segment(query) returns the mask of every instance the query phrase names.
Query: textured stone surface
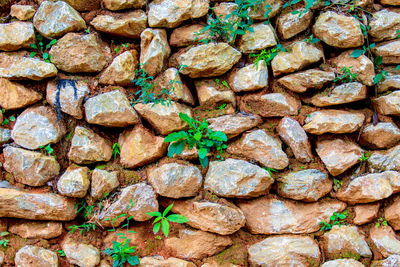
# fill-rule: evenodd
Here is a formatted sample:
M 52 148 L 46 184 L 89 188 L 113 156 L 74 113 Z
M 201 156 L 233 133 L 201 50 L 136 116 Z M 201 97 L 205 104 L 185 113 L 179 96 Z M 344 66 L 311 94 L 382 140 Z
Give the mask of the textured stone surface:
M 372 19 L 369 23 L 370 28 L 369 33 L 373 41 L 379 41 L 396 39 L 398 35 L 398 31 L 400 30 L 400 13 L 392 11 L 388 9 L 383 9 L 373 14 Z
M 335 260 L 331 260 L 326 262 L 321 265 L 321 267 L 365 267 L 365 265 L 358 261 L 353 259 L 337 259 Z
M 290 74 L 278 79 L 277 82 L 281 85 L 290 90 L 297 93 L 303 93 L 307 91 L 307 89 L 322 89 L 326 85 L 331 82 L 335 79 L 335 73 L 333 72 L 323 71 L 315 69 L 311 69 L 293 74 Z
M 113 59 L 112 63 L 102 72 L 99 81 L 101 84 L 118 85 L 124 86 L 125 85 L 130 85 L 135 77 L 135 71 L 138 65 L 137 52 L 135 51 L 127 51 Z
M 357 225 L 362 225 L 370 222 L 376 219 L 377 217 L 380 205 L 379 203 L 375 203 L 371 204 L 362 204 L 354 206 L 354 212 L 355 216 L 353 220 L 353 223 Z
M 91 185 L 90 196 L 95 200 L 103 198 L 106 194 L 108 194 L 118 187 L 120 184 L 118 180 L 118 171 L 109 171 L 98 169 L 94 169 L 91 178 Z
M 159 256 L 154 256 L 152 257 L 144 257 L 140 259 L 140 261 L 141 265 L 150 267 L 197 267 L 194 263 L 180 259 L 172 257 L 165 259 L 163 257 Z
M 100 261 L 100 253 L 98 249 L 94 246 L 81 243 L 78 243 L 68 240 L 62 244 L 62 249 L 65 253 L 66 257 L 71 264 L 73 264 L 84 267 L 95 267 Z
M 140 35 L 141 40 L 140 47 L 141 48 L 140 55 L 140 64 L 145 64 L 141 67 L 151 76 L 155 76 L 161 72 L 165 63 L 170 55 L 171 51 L 168 43 L 167 34 L 164 29 L 156 29 L 146 28 Z
M 373 243 L 377 248 L 380 253 L 381 253 L 383 257 L 388 257 L 389 255 L 396 254 L 400 254 L 400 242 L 397 238 L 395 233 L 391 227 L 389 226 L 381 226 L 377 228 L 375 227 L 374 227 L 370 229 L 370 237 Z
M 375 125 L 371 124 L 366 125 L 363 129 L 360 138 L 360 143 L 370 148 L 377 149 L 381 149 L 393 147 L 395 145 L 400 141 L 400 129 L 396 125 L 391 122 L 380 122 Z
M 226 103 L 230 103 L 234 105 L 236 104 L 235 94 L 231 89 L 224 86 L 218 83 L 212 79 L 206 79 L 202 80 L 199 80 L 195 82 L 198 98 L 201 106 L 217 107 L 221 104 Z
M 89 11 L 98 9 L 100 6 L 100 0 L 93 0 L 89 1 L 83 0 L 64 0 L 68 3 L 75 9 L 79 11 Z M 104 2 L 106 2 L 105 0 Z
M 103 0 L 103 3 L 106 8 L 113 11 L 118 10 L 132 8 L 140 8 L 148 2 L 147 0 Z
M 35 246 L 27 245 L 19 249 L 15 256 L 15 262 L 16 266 L 20 266 L 41 267 L 41 266 L 56 267 L 58 266 L 58 258 L 56 253 L 50 250 L 41 247 Z
M 34 7 L 30 5 L 23 5 L 15 4 L 11 6 L 10 11 L 10 15 L 17 18 L 19 20 L 23 21 L 31 19 L 34 15 L 36 11 Z
M 268 87 L 268 69 L 266 63 L 262 60 L 255 64 L 251 64 L 247 66 L 234 71 L 229 74 L 228 79 L 230 85 L 232 90 L 237 93 L 244 92 L 252 91 Z
M 385 64 L 400 64 L 400 40 L 393 40 L 395 41 L 390 41 L 381 43 L 379 44 L 372 50 L 376 57 L 377 56 L 381 56 L 382 58 L 382 63 Z
M 16 234 L 23 238 L 32 238 L 49 239 L 57 237 L 62 234 L 63 227 L 61 222 L 56 222 L 34 221 L 19 221 L 12 224 L 8 229 L 9 232 Z
M 279 16 L 277 20 L 277 27 L 280 34 L 284 39 L 288 39 L 307 29 L 310 25 L 313 17 L 313 13 L 311 10 L 307 10 L 303 9 L 294 10 L 301 13 L 292 14 L 293 11 Z
M 24 22 L 14 21 L 16 22 L 6 23 L 0 24 L 0 50 L 7 51 L 14 51 L 23 48 L 29 48 L 31 43 L 35 43 L 36 40 L 33 25 L 31 22 Z
M 400 89 L 400 75 L 388 72 L 388 76 L 383 80 L 379 82 L 376 86 L 377 92 L 380 93 L 385 92 L 389 90 L 396 90 Z
M 283 2 L 279 0 L 278 1 L 274 0 L 263 0 L 257 5 L 252 9 L 250 9 L 249 14 L 249 15 L 252 19 L 259 20 L 265 20 L 265 11 L 266 9 L 270 9 L 269 15 L 268 13 L 269 18 L 272 18 L 279 14 L 279 12 L 283 6 Z
M 58 179 L 57 186 L 58 192 L 62 195 L 70 197 L 81 198 L 85 197 L 90 186 L 89 168 L 85 167 L 80 167 L 72 165 L 68 167 L 62 176 Z
M 386 206 L 384 213 L 384 217 L 392 228 L 397 231 L 400 230 L 400 200 L 399 198 L 395 198 L 394 202 L 387 207 Z
M 17 109 L 25 107 L 37 102 L 42 99 L 42 95 L 38 92 L 29 88 L 28 88 L 21 84 L 13 82 L 3 78 L 0 78 L 0 107 L 6 110 L 13 109 Z
M 274 30 L 270 24 L 256 23 L 252 25 L 254 32 L 246 32 L 239 40 L 239 47 L 242 53 L 254 53 L 260 50 L 262 50 L 276 45 L 277 43 L 275 36 Z
M 257 126 L 262 123 L 262 119 L 259 116 L 251 114 L 246 114 L 238 113 L 236 114 L 224 115 L 220 117 L 212 118 L 208 119 L 209 125 L 209 129 L 212 129 L 214 131 L 221 131 L 225 133 L 229 139 L 237 136 L 243 132 Z
M 7 143 L 11 140 L 11 130 L 0 127 L 0 145 Z M 0 116 L 0 118 L 0 123 L 2 120 Z
M 387 95 L 381 96 L 377 98 L 373 99 L 374 106 L 375 106 L 378 112 L 384 115 L 393 115 L 400 116 L 400 89 L 399 91 L 395 91 Z
M 387 259 L 383 260 L 372 261 L 371 267 L 395 267 L 399 265 L 400 263 L 400 256 L 398 255 L 390 255 Z
M 383 151 L 377 151 L 373 152 L 368 160 L 369 166 L 375 169 L 383 171 L 388 170 L 393 170 L 400 171 L 400 145 L 398 145 L 390 149 Z
M 171 34 L 170 37 L 169 42 L 171 46 L 176 47 L 183 47 L 194 44 L 198 40 L 202 40 L 208 38 L 208 34 L 207 33 L 203 33 L 198 35 L 198 37 L 196 33 L 198 33 L 202 30 L 204 26 L 201 24 L 192 24 L 188 25 L 185 25 L 174 29 Z

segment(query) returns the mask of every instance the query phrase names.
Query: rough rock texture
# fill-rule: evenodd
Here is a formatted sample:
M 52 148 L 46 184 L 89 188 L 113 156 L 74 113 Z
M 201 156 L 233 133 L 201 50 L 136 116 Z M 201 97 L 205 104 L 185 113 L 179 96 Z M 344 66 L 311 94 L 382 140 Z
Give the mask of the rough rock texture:
M 400 116 L 400 89 L 399 91 L 395 91 L 387 95 L 381 96 L 377 98 L 373 99 L 374 106 L 376 107 L 377 111 L 378 112 L 384 115 L 393 115 Z
M 381 56 L 382 58 L 382 62 L 385 64 L 399 64 L 400 62 L 400 41 L 398 40 L 393 40 L 395 41 L 390 41 L 381 43 L 376 46 L 373 50 L 373 53 L 377 56 Z
M 180 259 L 172 257 L 165 259 L 163 257 L 159 256 L 155 256 L 151 257 L 144 257 L 140 259 L 141 266 L 156 267 L 197 267 L 194 263 Z
M 65 196 L 78 198 L 82 198 L 86 195 L 88 190 L 90 186 L 89 168 L 85 167 L 78 167 L 73 165 L 68 167 L 64 174 L 60 177 L 57 183 L 57 189 L 60 194 Z
M 94 169 L 91 178 L 91 185 L 90 196 L 95 200 L 103 198 L 106 194 L 108 194 L 113 191 L 113 190 L 119 186 L 118 176 L 118 172 L 116 171 L 111 171 L 111 172 L 104 170 L 98 169 Z
M 321 265 L 321 267 L 364 267 L 365 265 L 358 261 L 353 259 L 335 259 L 337 260 L 332 260 L 328 261 Z
M 274 30 L 270 24 L 256 23 L 252 25 L 254 32 L 247 32 L 240 38 L 239 43 L 239 47 L 242 53 L 253 53 L 276 45 L 277 43 L 275 36 Z
M 126 9 L 131 8 L 140 8 L 147 3 L 147 0 L 103 0 L 104 5 L 107 9 L 115 11 L 116 10 Z
M 224 115 L 219 117 L 208 119 L 209 125 L 209 129 L 212 129 L 214 131 L 221 131 L 225 133 L 229 139 L 237 136 L 243 132 L 259 125 L 262 121 L 260 117 L 256 115 L 250 114 L 246 114 L 239 113 L 235 114 L 229 115 Z
M 140 46 L 141 50 L 140 55 L 140 63 L 145 65 L 141 67 L 151 76 L 155 76 L 161 72 L 166 61 L 169 56 L 170 56 L 171 50 L 168 43 L 166 31 L 163 29 L 156 29 L 146 28 L 140 35 L 141 41 Z
M 208 38 L 208 34 L 206 33 L 199 34 L 199 36 L 198 37 L 196 33 L 200 32 L 202 30 L 203 26 L 204 25 L 198 24 L 189 24 L 191 25 L 187 25 L 176 28 L 171 33 L 169 42 L 171 46 L 176 47 L 183 47 L 194 44 L 196 40 L 200 40 Z
M 125 85 L 130 85 L 135 77 L 135 71 L 138 64 L 137 53 L 136 51 L 126 51 L 120 55 L 115 58 L 112 62 L 101 74 L 99 81 L 101 84 L 118 85 L 124 86 Z
M 64 0 L 68 3 L 75 9 L 79 11 L 89 11 L 97 9 L 100 7 L 100 0 L 93 0 L 89 1 L 83 0 Z M 106 2 L 105 0 L 104 2 Z
M 95 267 L 100 261 L 100 253 L 98 249 L 94 246 L 81 243 L 76 243 L 67 239 L 62 245 L 62 249 L 70 263 L 73 264 L 84 267 Z
M 0 127 L 0 145 L 2 145 L 9 142 L 11 139 L 11 130 L 3 128 Z M 2 120 L 0 116 L 0 118 L 0 123 Z
M 393 227 L 394 230 L 400 230 L 400 199 L 398 198 L 396 198 L 394 202 L 385 209 L 384 216 L 391 227 Z
M 278 30 L 283 39 L 288 39 L 307 29 L 310 25 L 313 17 L 313 12 L 309 10 L 307 11 L 304 9 L 295 10 L 302 13 L 298 14 L 292 14 L 292 12 L 289 12 L 283 15 L 279 16 L 277 23 Z
M 360 138 L 360 142 L 361 144 L 373 149 L 381 149 L 390 148 L 399 143 L 400 139 L 400 129 L 396 125 L 391 122 L 380 122 L 375 125 L 371 124 L 366 125 L 362 130 Z
M 21 5 L 15 4 L 11 6 L 10 11 L 10 15 L 17 18 L 19 20 L 23 21 L 31 19 L 34 15 L 36 11 L 34 7 L 30 5 Z
M 8 229 L 9 232 L 16 234 L 23 238 L 32 238 L 49 239 L 57 237 L 62 234 L 63 227 L 61 222 L 56 222 L 34 221 L 19 221 L 19 222 L 12 224 Z
M 392 254 L 400 254 L 400 240 L 398 240 L 395 233 L 391 227 L 389 226 L 381 226 L 377 228 L 375 227 L 374 227 L 370 229 L 370 237 L 373 243 L 377 248 L 382 255 L 383 257 L 387 257 Z
M 56 253 L 50 250 L 40 247 L 36 246 L 26 245 L 17 252 L 15 256 L 15 262 L 16 266 L 21 266 L 21 267 L 25 266 L 36 267 L 46 266 L 51 267 L 57 267 L 59 263 L 58 262 L 58 258 Z
M 383 171 L 388 170 L 393 170 L 400 171 L 400 145 L 398 145 L 394 147 L 385 151 L 376 151 L 372 153 L 368 160 L 369 165 L 371 168 Z
M 369 34 L 372 38 L 370 38 L 374 41 L 379 41 L 396 39 L 398 35 L 398 31 L 400 30 L 400 13 L 392 11 L 388 9 L 384 9 L 374 13 L 372 19 L 369 24 L 370 27 Z
M 387 259 L 383 260 L 372 261 L 371 267 L 394 267 L 399 265 L 400 263 L 400 256 L 398 255 L 390 255 Z
M 333 81 L 335 77 L 334 72 L 323 71 L 315 69 L 311 69 L 293 74 L 290 74 L 278 79 L 277 82 L 281 85 L 290 90 L 297 93 L 303 93 L 307 91 L 307 89 L 322 89 L 326 85 Z
M 379 203 L 375 203 L 371 204 L 362 204 L 354 206 L 354 210 L 355 216 L 353 220 L 353 223 L 357 225 L 362 225 L 370 222 L 376 219 L 377 217 L 380 205 Z
M 0 24 L 0 50 L 7 51 L 14 51 L 23 48 L 29 48 L 31 43 L 35 43 L 36 39 L 32 22 L 24 22 L 14 21 L 16 22 L 6 23 Z
M 251 64 L 229 74 L 228 80 L 232 90 L 237 93 L 238 92 L 245 92 L 252 91 L 268 87 L 268 69 L 266 63 L 262 60 L 255 64 Z
M 224 86 L 211 79 L 201 80 L 195 82 L 197 93 L 199 100 L 201 106 L 217 107 L 225 103 L 230 103 L 236 106 L 236 101 L 234 92 L 231 89 Z

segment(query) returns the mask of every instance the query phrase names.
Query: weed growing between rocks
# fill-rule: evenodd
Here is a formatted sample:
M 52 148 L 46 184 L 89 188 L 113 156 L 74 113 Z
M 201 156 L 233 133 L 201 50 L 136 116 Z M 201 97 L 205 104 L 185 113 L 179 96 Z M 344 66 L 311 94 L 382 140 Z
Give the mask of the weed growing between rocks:
M 146 213 L 149 215 L 153 217 L 155 217 L 153 224 L 153 233 L 156 234 L 160 231 L 160 227 L 165 237 L 168 237 L 170 227 L 169 222 L 180 223 L 185 223 L 189 221 L 187 218 L 182 215 L 178 214 L 171 214 L 167 216 L 167 215 L 173 206 L 174 202 L 165 209 L 163 213 L 158 212 L 154 212 Z M 162 237 L 156 236 L 157 239 L 157 237 L 161 238 Z
M 340 226 L 345 224 L 345 220 L 348 215 L 347 211 L 345 211 L 341 213 L 335 212 L 333 214 L 330 218 L 330 221 L 328 222 L 323 221 L 319 223 L 321 226 L 320 232 L 321 231 L 327 231 L 331 230 L 334 225 L 338 225 L 340 228 Z
M 41 34 L 37 34 L 36 36 L 37 42 L 36 44 L 30 44 L 30 46 L 31 48 L 36 50 L 36 53 L 35 51 L 30 53 L 30 57 L 35 57 L 33 56 L 39 55 L 45 62 L 50 63 L 51 63 L 51 59 L 52 59 L 48 52 L 53 45 L 57 43 L 57 40 L 55 39 L 52 40 L 46 44 L 45 45 L 45 41 L 42 35 Z

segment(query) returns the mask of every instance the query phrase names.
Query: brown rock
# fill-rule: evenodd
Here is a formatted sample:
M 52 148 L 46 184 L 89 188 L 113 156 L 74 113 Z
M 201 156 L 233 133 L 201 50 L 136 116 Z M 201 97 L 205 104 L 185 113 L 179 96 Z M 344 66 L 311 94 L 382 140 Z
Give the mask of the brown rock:
M 65 253 L 66 257 L 70 263 L 79 266 L 90 267 L 94 267 L 98 265 L 100 261 L 100 253 L 98 249 L 94 246 L 81 243 L 77 243 L 73 241 L 67 239 L 62 245 L 62 249 Z
M 370 29 L 368 33 L 373 41 L 379 42 L 379 41 L 396 39 L 398 35 L 398 31 L 400 30 L 400 13 L 387 9 L 383 9 L 379 11 L 374 13 L 369 23 Z
M 263 122 L 259 116 L 251 114 L 236 113 L 236 114 L 223 115 L 223 116 L 208 119 L 209 125 L 209 129 L 212 129 L 214 131 L 221 131 L 225 133 L 229 139 L 237 136 L 243 132 L 255 127 Z
M 288 39 L 309 28 L 310 25 L 313 18 L 313 12 L 309 10 L 302 9 L 298 9 L 279 16 L 277 20 L 277 27 L 280 34 L 284 39 Z M 293 14 L 291 13 L 295 11 L 300 13 Z
M 391 115 L 400 116 L 400 89 L 399 91 L 395 91 L 387 95 L 381 96 L 377 98 L 373 99 L 373 104 L 376 108 L 378 113 L 385 115 Z
M 397 239 L 396 234 L 390 226 L 381 226 L 379 227 L 372 227 L 370 230 L 370 237 L 373 243 L 377 248 L 380 253 L 381 253 L 383 257 L 388 257 L 389 255 L 396 254 L 400 254 L 400 241 Z
M 362 204 L 354 206 L 354 210 L 355 216 L 353 220 L 353 223 L 357 225 L 362 225 L 371 222 L 377 218 L 378 213 L 380 205 L 379 203 L 375 203 L 371 204 Z
M 234 106 L 236 105 L 236 101 L 234 92 L 230 88 L 222 84 L 218 83 L 213 79 L 207 79 L 205 80 L 195 80 L 195 84 L 200 105 L 201 106 L 217 107 L 222 104 L 226 103 L 230 103 Z
M 2 145 L 9 142 L 11 139 L 11 130 L 3 128 L 0 127 L 0 145 Z M 0 115 L 0 122 L 2 122 L 2 118 Z M 1 111 L 0 113 L 1 115 Z
M 268 16 L 270 18 L 272 18 L 279 14 L 281 10 L 283 4 L 283 0 L 263 0 L 253 8 L 249 10 L 249 17 L 256 20 L 265 20 L 265 12 L 268 8 L 270 10 Z
M 140 47 L 140 64 L 145 64 L 141 67 L 151 76 L 155 76 L 161 72 L 169 56 L 170 56 L 171 50 L 168 43 L 166 30 L 162 29 L 156 29 L 146 28 L 140 35 L 141 40 Z
M 14 223 L 9 227 L 8 231 L 12 233 L 16 234 L 23 238 L 28 238 L 49 239 L 56 238 L 62 234 L 63 227 L 61 222 L 29 221 L 19 221 Z
M 385 151 L 376 151 L 372 153 L 368 160 L 369 166 L 374 169 L 377 169 L 382 171 L 389 170 L 393 170 L 400 171 L 400 145 L 398 145 L 394 147 Z
M 42 95 L 36 91 L 33 90 L 22 85 L 8 80 L 0 77 L 0 106 L 6 110 L 13 109 L 17 109 L 28 106 L 32 104 L 37 102 L 42 99 Z
M 380 3 L 386 5 L 391 5 L 396 6 L 400 5 L 400 0 L 380 0 Z
M 58 258 L 56 253 L 50 250 L 41 247 L 35 246 L 27 245 L 18 250 L 15 256 L 15 266 L 20 266 L 41 267 L 45 266 L 48 267 L 58 267 Z
M 396 125 L 391 122 L 380 122 L 375 125 L 369 124 L 363 128 L 360 138 L 360 144 L 361 144 L 373 149 L 381 149 L 390 148 L 397 144 L 400 140 L 400 129 Z
M 297 93 L 303 93 L 307 91 L 307 89 L 322 89 L 326 85 L 334 80 L 335 76 L 334 72 L 323 71 L 315 69 L 312 69 L 288 75 L 278 79 L 277 82 L 281 85 L 290 90 Z
M 248 31 L 244 35 L 240 36 L 239 45 L 240 50 L 244 53 L 254 53 L 260 50 L 262 50 L 276 45 L 277 43 L 274 30 L 270 24 L 258 23 L 254 23 L 251 27 L 253 28 L 253 32 Z
M 31 44 L 36 42 L 36 40 L 33 25 L 31 22 L 26 22 L 14 21 L 16 22 L 6 23 L 0 24 L 0 50 L 7 51 L 14 51 L 23 48 L 29 48 Z
M 386 259 L 384 260 L 372 261 L 371 267 L 395 267 L 399 265 L 400 263 L 400 255 L 391 255 Z
M 372 50 L 375 56 L 381 56 L 382 58 L 382 63 L 385 64 L 400 64 L 400 40 L 394 40 L 392 41 L 384 42 L 379 44 Z
M 135 71 L 138 65 L 137 52 L 135 51 L 127 51 L 117 56 L 112 62 L 100 75 L 99 81 L 101 84 L 118 85 L 124 86 L 125 85 L 130 85 L 135 77 Z
M 335 259 L 337 260 L 332 260 L 328 261 L 321 265 L 321 267 L 365 267 L 365 265 L 358 261 L 353 259 Z
M 64 0 L 68 3 L 75 9 L 79 11 L 90 11 L 98 9 L 100 6 L 100 0 L 93 0 L 89 1 L 83 0 Z
M 268 69 L 266 63 L 262 60 L 255 64 L 251 64 L 247 66 L 233 71 L 229 74 L 228 79 L 229 83 L 231 87 L 234 92 L 245 92 L 252 91 L 268 87 Z
M 67 168 L 65 172 L 59 179 L 57 183 L 57 189 L 60 194 L 68 197 L 81 198 L 85 197 L 90 186 L 89 168 L 85 167 L 80 167 L 72 165 Z
M 208 34 L 204 33 L 200 34 L 200 32 L 204 27 L 204 25 L 200 24 L 189 24 L 191 25 L 187 25 L 176 28 L 172 31 L 169 42 L 171 46 L 176 47 L 183 47 L 195 44 L 197 40 L 202 40 L 208 38 Z M 199 33 L 198 35 L 195 33 Z
M 19 20 L 23 21 L 31 19 L 34 15 L 36 11 L 34 7 L 30 5 L 24 5 L 14 4 L 13 6 L 12 4 L 10 11 L 10 15 L 18 19 Z
M 165 259 L 161 256 L 153 256 L 151 257 L 144 257 L 140 259 L 140 265 L 138 266 L 149 267 L 197 267 L 194 263 L 180 259 L 179 259 L 172 257 Z
M 103 3 L 106 9 L 113 10 L 113 11 L 118 10 L 132 8 L 140 8 L 146 4 L 147 4 L 147 0 L 103 0 Z
M 385 208 L 384 216 L 391 227 L 393 227 L 394 230 L 400 230 L 400 199 L 398 198 L 396 198 L 392 204 Z
M 400 89 L 400 75 L 399 75 L 395 73 L 388 72 L 388 76 L 384 79 L 379 82 L 375 87 L 378 93 L 382 93 L 387 91 L 390 90 L 396 90 Z
M 91 185 L 90 196 L 95 200 L 101 199 L 111 192 L 119 186 L 118 176 L 118 172 L 116 171 L 111 171 L 111 172 L 104 170 L 98 169 L 94 169 L 91 178 Z

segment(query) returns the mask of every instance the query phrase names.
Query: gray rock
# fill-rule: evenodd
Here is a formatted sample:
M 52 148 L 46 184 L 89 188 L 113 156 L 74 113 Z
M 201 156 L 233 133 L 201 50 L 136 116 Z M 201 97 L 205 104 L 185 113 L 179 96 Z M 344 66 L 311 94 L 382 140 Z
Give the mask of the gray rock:
M 258 23 L 254 23 L 252 26 L 254 32 L 249 31 L 240 37 L 239 46 L 240 50 L 244 53 L 255 53 L 260 50 L 270 47 L 275 46 L 277 43 L 274 30 L 270 24 Z
M 51 267 L 57 267 L 59 266 L 57 254 L 53 251 L 36 246 L 27 245 L 18 250 L 15 256 L 15 265 L 21 267 L 27 266 L 38 267 L 42 266 Z
M 368 160 L 369 165 L 371 168 L 383 171 L 388 170 L 393 170 L 400 171 L 400 145 L 398 145 L 390 149 L 383 151 L 376 151 L 372 153 Z
M 166 62 L 170 55 L 171 51 L 168 41 L 166 31 L 163 29 L 157 29 L 147 28 L 142 32 L 140 36 L 141 40 L 140 47 L 140 64 L 144 64 L 142 67 L 149 75 L 154 77 L 161 72 Z
M 11 139 L 11 130 L 0 127 L 0 145 L 2 145 L 9 142 Z M 0 122 L 2 121 L 0 117 Z
M 101 84 L 118 85 L 130 85 L 135 77 L 135 73 L 138 63 L 137 55 L 136 51 L 127 51 L 114 58 L 112 62 L 100 75 L 99 81 Z
M 313 17 L 313 11 L 302 8 L 301 9 L 297 9 L 279 16 L 277 20 L 277 27 L 280 34 L 284 39 L 288 39 L 309 28 Z M 297 13 L 293 14 L 291 13 L 297 11 Z
M 85 167 L 80 167 L 71 165 L 67 169 L 57 182 L 57 186 L 58 192 L 62 195 L 70 197 L 81 198 L 85 197 L 90 186 L 89 168 Z
M 235 70 L 229 74 L 228 79 L 229 83 L 231 87 L 234 92 L 245 92 L 257 90 L 263 88 L 268 88 L 268 69 L 266 65 L 262 59 L 257 65 L 255 64 L 251 64 L 245 67 Z
M 369 23 L 370 29 L 368 33 L 373 41 L 379 42 L 379 41 L 396 39 L 398 35 L 398 31 L 400 30 L 400 14 L 392 10 L 387 9 L 383 9 L 379 11 L 374 13 Z
M 74 264 L 80 267 L 94 267 L 98 265 L 100 261 L 100 254 L 99 250 L 95 247 L 91 245 L 80 243 L 79 244 L 69 240 L 67 240 L 62 244 L 62 248 L 65 253 L 66 257 L 71 264 Z
M 236 101 L 234 92 L 229 88 L 217 82 L 213 79 L 204 79 L 200 80 L 196 80 L 195 83 L 197 94 L 199 100 L 200 106 L 204 106 L 217 107 L 222 104 L 226 103 L 230 103 L 234 106 L 236 105 Z
M 209 129 L 212 129 L 214 131 L 221 131 L 225 133 L 229 139 L 233 138 L 246 131 L 253 128 L 262 123 L 262 119 L 259 116 L 251 114 L 235 113 L 237 114 L 230 114 L 208 119 L 209 125 Z
M 370 230 L 370 237 L 373 243 L 377 248 L 380 253 L 381 253 L 383 257 L 387 257 L 393 254 L 400 254 L 400 241 L 397 239 L 396 234 L 390 226 L 382 226 L 378 227 L 372 227 Z

